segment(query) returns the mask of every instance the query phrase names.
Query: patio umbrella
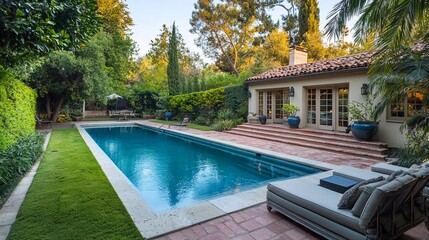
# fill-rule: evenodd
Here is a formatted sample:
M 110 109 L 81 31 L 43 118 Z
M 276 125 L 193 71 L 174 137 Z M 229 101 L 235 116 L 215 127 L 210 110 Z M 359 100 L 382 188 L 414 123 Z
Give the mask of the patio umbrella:
M 122 99 L 123 97 L 115 93 L 113 93 L 107 96 L 107 97 L 109 100 L 116 99 L 116 103 L 115 110 L 117 110 L 117 105 L 119 97 L 120 98 Z

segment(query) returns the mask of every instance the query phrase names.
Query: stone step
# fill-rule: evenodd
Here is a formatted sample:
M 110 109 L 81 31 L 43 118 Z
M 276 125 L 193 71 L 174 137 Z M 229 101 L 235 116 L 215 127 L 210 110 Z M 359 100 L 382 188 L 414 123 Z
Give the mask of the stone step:
M 378 160 L 384 160 L 387 152 L 387 144 L 379 142 L 367 142 L 355 140 L 352 136 L 341 133 L 325 132 L 325 131 L 306 129 L 289 129 L 281 126 L 246 124 L 238 126 L 227 133 L 244 136 L 260 139 L 311 148 L 340 153 Z
M 371 153 L 379 154 L 383 155 L 387 150 L 386 148 L 381 148 L 374 146 L 363 145 L 358 142 L 358 143 L 349 142 L 333 140 L 322 139 L 312 136 L 305 136 L 292 134 L 288 133 L 289 134 L 279 133 L 275 133 L 268 131 L 263 132 L 261 131 L 257 131 L 245 129 L 234 129 L 233 132 L 238 131 L 248 133 L 248 135 L 256 136 L 263 135 L 269 137 L 281 139 L 286 139 L 292 141 L 296 141 L 307 142 L 319 145 L 324 145 L 328 146 L 345 148 L 352 149 L 358 151 L 365 151 Z
M 251 129 L 257 131 L 267 132 L 268 131 L 274 133 L 290 134 L 315 138 L 332 141 L 353 143 L 363 145 L 376 147 L 384 149 L 388 147 L 386 143 L 373 141 L 360 141 L 356 139 L 350 134 L 332 131 L 327 131 L 311 129 L 303 129 L 301 128 L 297 129 L 293 129 L 281 126 L 275 125 L 265 125 L 247 124 L 243 124 L 236 127 L 239 129 Z

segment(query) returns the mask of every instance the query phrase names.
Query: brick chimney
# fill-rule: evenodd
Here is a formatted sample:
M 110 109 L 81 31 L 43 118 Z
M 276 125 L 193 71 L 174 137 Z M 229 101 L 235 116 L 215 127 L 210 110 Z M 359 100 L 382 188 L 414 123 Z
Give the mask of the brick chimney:
M 290 47 L 290 52 L 289 65 L 295 65 L 300 64 L 307 63 L 307 53 L 305 49 L 299 46 L 295 46 L 291 48 Z

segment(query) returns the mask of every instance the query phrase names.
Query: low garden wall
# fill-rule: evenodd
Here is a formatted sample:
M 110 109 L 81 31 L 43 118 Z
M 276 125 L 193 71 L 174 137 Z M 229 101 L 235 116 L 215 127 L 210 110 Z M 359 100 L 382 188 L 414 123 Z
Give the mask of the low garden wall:
M 85 118 L 89 118 L 102 117 L 108 117 L 109 115 L 107 110 L 101 110 L 97 111 L 85 111 Z

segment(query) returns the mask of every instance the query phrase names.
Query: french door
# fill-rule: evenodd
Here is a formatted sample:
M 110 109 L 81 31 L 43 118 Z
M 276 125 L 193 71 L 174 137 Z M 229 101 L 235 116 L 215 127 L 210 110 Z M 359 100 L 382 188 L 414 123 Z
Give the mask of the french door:
M 311 88 L 307 89 L 307 125 L 318 129 L 331 130 L 345 130 L 348 124 L 348 87 L 341 87 L 339 88 Z
M 282 107 L 284 103 L 289 103 L 288 89 L 280 89 L 276 90 L 258 91 L 258 111 L 259 115 L 266 115 L 268 122 L 273 123 L 283 123 L 283 114 Z

